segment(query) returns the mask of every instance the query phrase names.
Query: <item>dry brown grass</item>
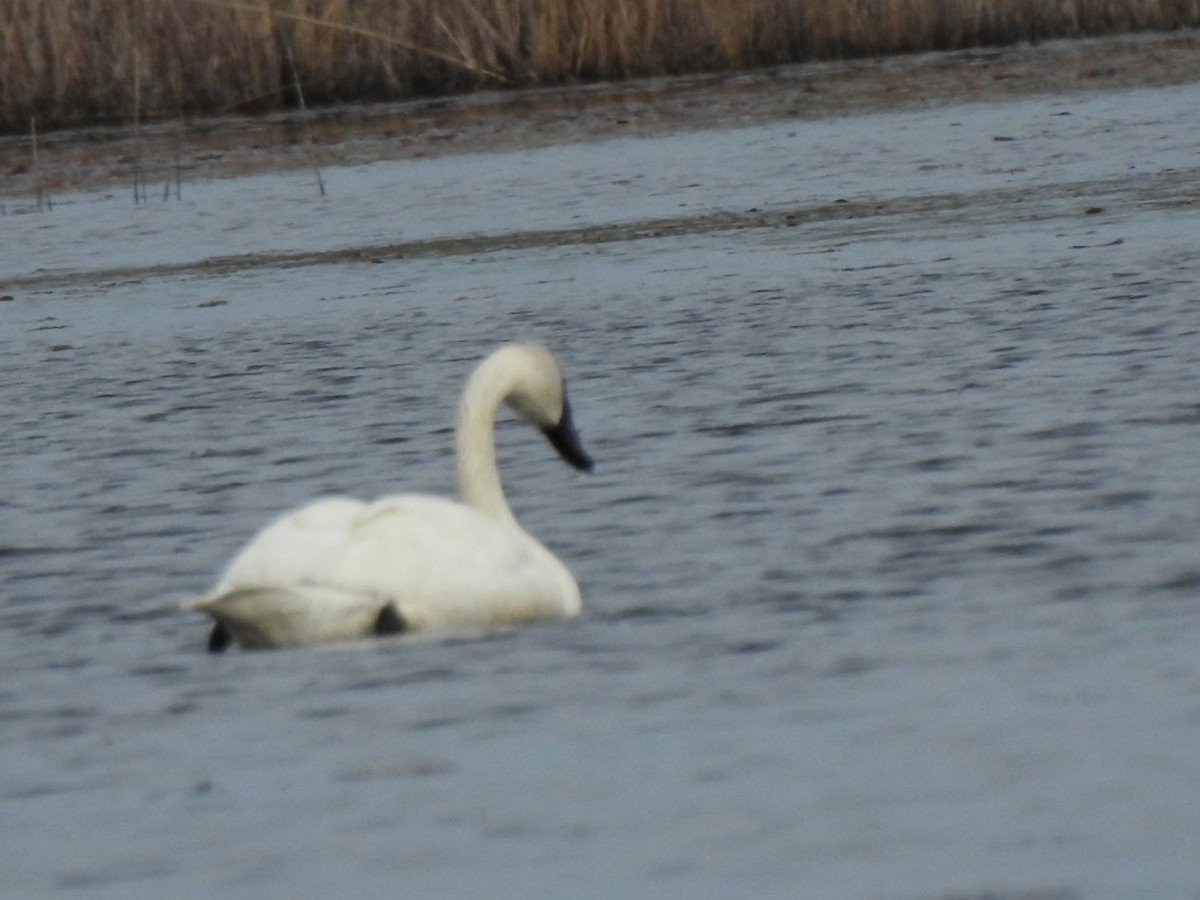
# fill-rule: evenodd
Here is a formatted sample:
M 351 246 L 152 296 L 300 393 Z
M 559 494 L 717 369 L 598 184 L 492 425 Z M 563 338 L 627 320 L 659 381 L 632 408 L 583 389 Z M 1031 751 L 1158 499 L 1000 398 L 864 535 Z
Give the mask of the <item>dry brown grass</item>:
M 308 103 L 394 98 L 502 85 L 532 85 L 741 68 L 784 62 L 1010 43 L 1018 41 L 1200 25 L 1200 0 L 687 0 L 199 0 L 0 0 L 0 131 L 26 132 L 35 115 L 40 128 L 131 120 L 135 114 L 151 118 L 273 108 L 295 102 L 289 47 Z

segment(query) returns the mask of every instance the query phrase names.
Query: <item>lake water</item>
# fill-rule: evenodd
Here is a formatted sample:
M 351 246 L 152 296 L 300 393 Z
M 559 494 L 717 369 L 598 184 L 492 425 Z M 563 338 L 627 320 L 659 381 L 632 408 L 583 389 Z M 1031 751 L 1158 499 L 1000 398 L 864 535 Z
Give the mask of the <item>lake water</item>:
M 59 197 L 51 213 L 10 198 L 0 222 L 0 473 L 0 860 L 5 896 L 293 898 L 297 896 L 530 897 L 1072 898 L 1200 898 L 1200 255 L 1200 121 L 1196 86 L 1033 99 L 331 169 L 322 200 L 305 172 L 183 185 L 183 199 L 134 207 L 124 189 Z M 542 339 L 566 361 L 577 424 L 598 468 L 588 477 L 561 465 L 537 435 L 506 419 L 498 430 L 503 473 L 517 517 L 572 567 L 585 593 L 583 617 L 497 634 L 264 653 L 205 654 L 207 622 L 177 604 L 206 589 L 241 543 L 273 514 L 320 494 L 450 490 L 452 412 L 467 368 L 498 342 Z

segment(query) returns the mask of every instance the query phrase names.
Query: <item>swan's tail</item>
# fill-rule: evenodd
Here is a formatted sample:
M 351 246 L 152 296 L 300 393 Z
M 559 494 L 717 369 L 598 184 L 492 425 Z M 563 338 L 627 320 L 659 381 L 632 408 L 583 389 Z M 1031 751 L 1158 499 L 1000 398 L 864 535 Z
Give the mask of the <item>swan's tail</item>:
M 232 639 L 245 649 L 256 649 L 301 646 L 326 642 L 355 640 L 379 635 L 400 633 L 409 630 L 400 610 L 390 601 L 344 589 L 313 585 L 301 585 L 286 587 L 245 587 L 184 601 L 182 608 L 209 614 L 217 624 L 210 641 L 210 649 L 223 649 Z M 214 648 L 214 641 L 222 645 Z

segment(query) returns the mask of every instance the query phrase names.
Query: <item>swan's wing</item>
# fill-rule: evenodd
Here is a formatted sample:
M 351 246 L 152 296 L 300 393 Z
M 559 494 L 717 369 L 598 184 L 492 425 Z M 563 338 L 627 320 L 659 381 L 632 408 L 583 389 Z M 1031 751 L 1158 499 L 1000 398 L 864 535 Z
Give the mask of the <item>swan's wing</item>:
M 575 615 L 580 609 L 579 591 L 567 568 L 531 536 L 507 523 L 498 521 L 463 504 L 431 496 L 404 495 L 378 500 L 365 509 L 352 528 L 344 549 L 322 583 L 383 598 L 394 603 L 409 628 L 456 628 L 499 625 L 548 616 Z

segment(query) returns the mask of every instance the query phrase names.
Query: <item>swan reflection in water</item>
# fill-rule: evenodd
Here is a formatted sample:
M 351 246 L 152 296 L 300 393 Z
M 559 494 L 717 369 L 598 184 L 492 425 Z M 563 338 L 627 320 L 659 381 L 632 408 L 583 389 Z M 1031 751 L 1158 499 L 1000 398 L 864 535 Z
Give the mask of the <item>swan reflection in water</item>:
M 566 462 L 585 472 L 593 468 L 574 428 L 561 367 L 551 352 L 539 345 L 512 344 L 501 347 L 479 363 L 469 378 L 459 406 L 456 431 L 456 460 L 459 500 L 415 493 L 387 496 L 370 503 L 342 497 L 320 499 L 282 516 L 259 532 L 232 561 L 211 594 L 184 603 L 185 608 L 208 613 L 215 621 L 208 644 L 211 651 L 224 650 L 232 641 L 247 649 L 298 646 L 422 630 L 497 627 L 534 619 L 577 615 L 582 607 L 579 589 L 567 567 L 517 523 L 505 499 L 496 465 L 493 421 L 501 403 L 541 430 Z

